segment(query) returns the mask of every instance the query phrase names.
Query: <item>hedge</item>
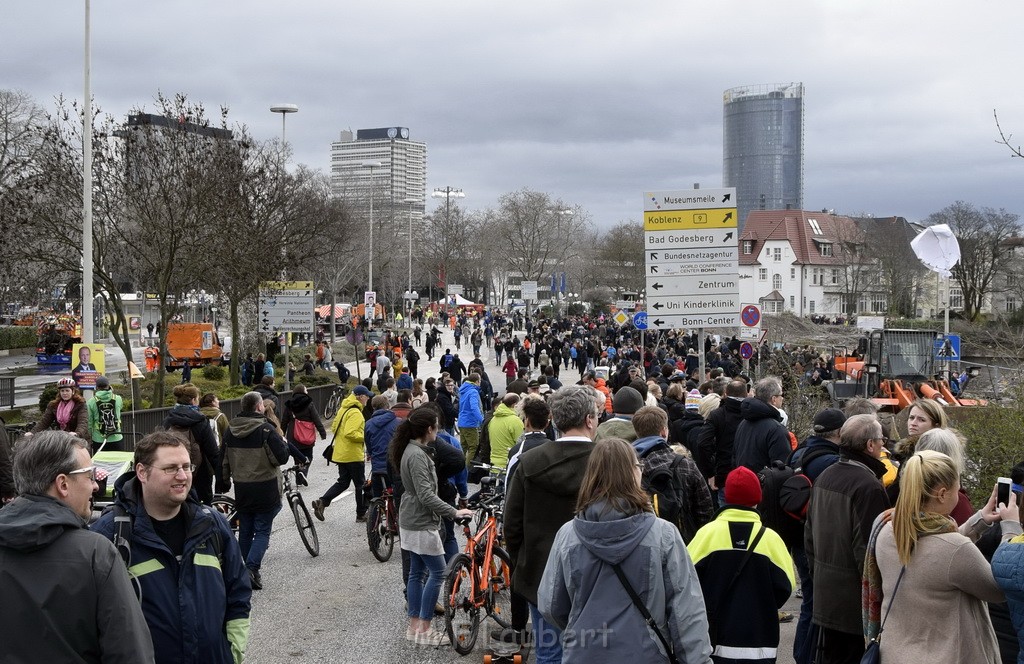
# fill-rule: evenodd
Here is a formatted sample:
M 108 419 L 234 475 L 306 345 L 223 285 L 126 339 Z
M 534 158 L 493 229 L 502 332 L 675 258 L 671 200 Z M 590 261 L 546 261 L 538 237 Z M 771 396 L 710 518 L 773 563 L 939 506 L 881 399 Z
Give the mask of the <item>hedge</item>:
M 37 341 L 36 328 L 29 326 L 0 326 L 0 350 L 7 350 L 27 348 L 34 348 Z

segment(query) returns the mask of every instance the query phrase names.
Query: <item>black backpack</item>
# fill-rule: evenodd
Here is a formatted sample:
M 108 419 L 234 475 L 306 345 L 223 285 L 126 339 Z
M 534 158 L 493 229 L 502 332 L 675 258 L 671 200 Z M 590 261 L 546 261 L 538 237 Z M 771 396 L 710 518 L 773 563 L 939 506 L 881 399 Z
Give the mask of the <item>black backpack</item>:
M 646 458 L 654 451 L 664 448 L 671 449 L 668 445 L 663 443 L 649 449 L 639 458 L 643 464 L 641 482 L 642 488 L 651 498 L 652 505 L 657 516 L 674 524 L 679 531 L 685 543 L 689 543 L 697 532 L 697 527 L 688 498 L 687 489 L 681 479 L 682 472 L 680 466 L 685 463 L 685 458 L 673 452 L 674 458 L 670 464 L 652 469 Z
M 836 455 L 836 451 L 822 446 L 806 452 L 806 448 L 799 448 L 790 454 L 787 462 L 773 461 L 771 465 L 762 469 L 758 474 L 762 492 L 762 499 L 758 507 L 758 511 L 764 524 L 778 533 L 788 547 L 803 547 L 803 533 L 812 482 L 802 470 L 815 459 L 830 455 Z M 801 452 L 799 459 L 795 459 L 796 452 Z
M 106 437 L 120 432 L 120 423 L 117 418 L 116 405 L 113 399 L 105 400 L 96 399 L 96 408 L 98 416 L 97 420 L 97 432 Z

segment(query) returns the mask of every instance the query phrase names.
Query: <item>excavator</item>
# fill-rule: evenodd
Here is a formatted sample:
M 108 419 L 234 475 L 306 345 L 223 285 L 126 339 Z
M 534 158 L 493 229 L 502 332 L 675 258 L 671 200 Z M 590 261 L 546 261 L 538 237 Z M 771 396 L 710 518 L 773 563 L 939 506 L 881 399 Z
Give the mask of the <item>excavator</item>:
M 845 348 L 833 353 L 836 380 L 827 383 L 826 387 L 834 403 L 841 404 L 852 397 L 865 397 L 871 399 L 881 411 L 895 414 L 906 408 L 918 398 L 934 399 L 944 406 L 956 407 L 986 405 L 986 401 L 962 398 L 954 393 L 946 376 L 936 370 L 936 349 L 938 340 L 939 355 L 951 353 L 942 333 L 929 330 L 883 329 L 873 330 L 859 340 L 856 351 L 850 354 Z M 974 368 L 968 370 L 969 375 L 976 376 L 979 370 Z

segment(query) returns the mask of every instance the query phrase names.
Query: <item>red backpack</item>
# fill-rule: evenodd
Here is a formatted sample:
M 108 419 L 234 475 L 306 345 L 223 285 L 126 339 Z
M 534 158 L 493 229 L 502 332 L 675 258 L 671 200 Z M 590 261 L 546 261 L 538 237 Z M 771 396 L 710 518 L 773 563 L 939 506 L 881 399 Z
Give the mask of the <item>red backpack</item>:
M 295 419 L 292 426 L 292 437 L 296 443 L 304 445 L 313 445 L 317 439 L 317 432 L 313 422 L 305 420 Z

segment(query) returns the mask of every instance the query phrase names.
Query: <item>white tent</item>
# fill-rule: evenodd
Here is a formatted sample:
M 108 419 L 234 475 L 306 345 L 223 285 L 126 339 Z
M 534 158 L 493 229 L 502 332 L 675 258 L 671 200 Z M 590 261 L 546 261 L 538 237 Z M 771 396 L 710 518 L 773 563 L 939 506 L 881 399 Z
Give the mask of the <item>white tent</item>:
M 455 306 L 459 307 L 464 306 L 476 306 L 476 303 L 470 301 L 466 299 L 460 295 L 455 295 Z M 445 298 L 442 298 L 437 301 L 437 304 L 451 306 L 449 301 Z

